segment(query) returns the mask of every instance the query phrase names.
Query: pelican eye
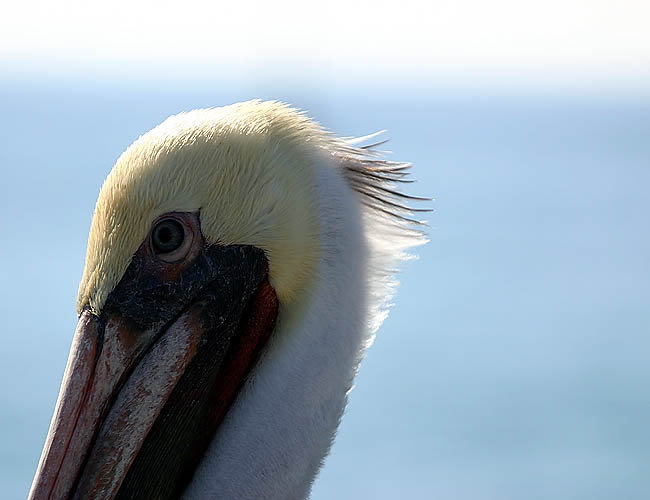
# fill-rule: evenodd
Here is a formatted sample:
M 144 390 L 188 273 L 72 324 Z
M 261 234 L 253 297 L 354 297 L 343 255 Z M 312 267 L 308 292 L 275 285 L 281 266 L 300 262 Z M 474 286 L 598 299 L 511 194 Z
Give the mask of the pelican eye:
M 177 250 L 182 246 L 185 239 L 185 231 L 183 225 L 178 221 L 174 219 L 164 219 L 156 224 L 152 232 L 151 238 L 153 250 L 157 254 L 168 254 Z

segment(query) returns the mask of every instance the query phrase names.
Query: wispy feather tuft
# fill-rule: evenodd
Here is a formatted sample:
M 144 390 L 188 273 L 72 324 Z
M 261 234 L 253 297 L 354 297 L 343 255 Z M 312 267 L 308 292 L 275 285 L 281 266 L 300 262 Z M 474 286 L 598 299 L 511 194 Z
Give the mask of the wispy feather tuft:
M 399 186 L 414 182 L 408 178 L 411 164 L 404 162 L 394 162 L 382 159 L 386 152 L 375 149 L 389 141 L 385 140 L 365 145 L 359 145 L 368 140 L 373 139 L 385 131 L 381 131 L 370 135 L 359 138 L 344 138 L 337 143 L 334 152 L 344 170 L 344 174 L 352 188 L 362 196 L 362 203 L 373 210 L 402 223 L 418 226 L 426 225 L 426 222 L 416 219 L 416 214 L 430 212 L 430 208 L 416 208 L 411 206 L 411 202 L 420 202 L 431 201 L 431 198 L 409 195 L 400 191 Z

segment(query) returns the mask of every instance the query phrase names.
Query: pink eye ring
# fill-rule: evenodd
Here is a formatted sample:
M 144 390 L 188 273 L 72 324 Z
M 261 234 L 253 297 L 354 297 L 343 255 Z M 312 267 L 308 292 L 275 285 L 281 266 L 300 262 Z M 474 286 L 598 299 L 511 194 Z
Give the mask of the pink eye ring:
M 193 236 L 192 230 L 181 219 L 174 217 L 165 217 L 156 222 L 153 227 L 150 238 L 152 251 L 155 255 L 162 260 L 168 262 L 173 262 L 181 259 L 186 256 L 192 244 Z

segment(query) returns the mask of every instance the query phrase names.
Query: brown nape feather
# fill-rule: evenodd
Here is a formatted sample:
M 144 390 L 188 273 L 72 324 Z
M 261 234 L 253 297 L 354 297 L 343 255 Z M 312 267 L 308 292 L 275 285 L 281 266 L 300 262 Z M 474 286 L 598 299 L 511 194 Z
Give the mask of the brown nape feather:
M 431 212 L 430 208 L 416 208 L 409 206 L 408 202 L 432 201 L 430 198 L 409 195 L 399 191 L 396 185 L 414 182 L 404 178 L 409 175 L 410 163 L 388 161 L 381 158 L 384 153 L 373 148 L 386 144 L 387 140 L 364 146 L 356 147 L 346 140 L 342 140 L 337 146 L 334 154 L 339 160 L 346 178 L 352 188 L 362 196 L 362 203 L 369 208 L 388 216 L 394 220 L 422 226 L 427 224 L 412 217 L 417 213 Z

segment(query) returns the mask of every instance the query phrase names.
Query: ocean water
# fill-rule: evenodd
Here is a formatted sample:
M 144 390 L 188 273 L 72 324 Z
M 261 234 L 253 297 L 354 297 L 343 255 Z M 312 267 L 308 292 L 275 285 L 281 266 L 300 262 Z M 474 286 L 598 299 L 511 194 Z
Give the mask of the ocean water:
M 646 499 L 650 494 L 650 168 L 650 100 L 625 96 L 461 93 L 448 91 L 407 91 L 293 88 L 289 85 L 251 84 L 240 88 L 120 87 L 111 84 L 79 85 L 34 82 L 0 85 L 0 370 L 0 499 L 20 499 L 27 495 L 51 416 L 76 320 L 74 304 L 94 202 L 102 182 L 117 157 L 130 142 L 173 113 L 194 108 L 221 105 L 253 97 L 282 99 L 305 109 L 327 127 L 346 137 L 388 128 L 390 158 L 414 162 L 412 193 L 434 197 L 428 232 L 430 242 L 416 251 L 420 259 L 405 264 L 395 305 L 363 364 L 333 450 L 314 486 L 312 499 L 413 498 L 469 500 Z

